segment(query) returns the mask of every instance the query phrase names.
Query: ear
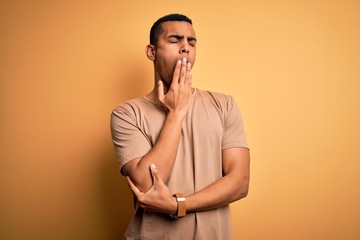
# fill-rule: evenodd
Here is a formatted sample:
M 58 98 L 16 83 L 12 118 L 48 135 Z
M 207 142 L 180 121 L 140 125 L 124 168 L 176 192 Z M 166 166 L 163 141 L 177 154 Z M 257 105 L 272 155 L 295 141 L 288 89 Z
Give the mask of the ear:
M 153 45 L 150 45 L 150 44 L 146 46 L 145 51 L 147 56 L 149 60 L 154 61 L 155 59 L 155 48 L 157 48 Z

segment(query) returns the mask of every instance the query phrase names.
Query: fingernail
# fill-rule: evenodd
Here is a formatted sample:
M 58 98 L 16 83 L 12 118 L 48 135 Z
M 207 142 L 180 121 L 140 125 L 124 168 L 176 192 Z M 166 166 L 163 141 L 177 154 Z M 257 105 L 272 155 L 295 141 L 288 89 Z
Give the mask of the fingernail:
M 177 62 L 179 65 L 181 63 L 181 59 L 180 58 Z
M 156 165 L 152 163 L 150 166 L 152 169 L 156 169 Z
M 183 62 L 186 63 L 187 61 L 187 59 L 185 58 L 183 58 Z

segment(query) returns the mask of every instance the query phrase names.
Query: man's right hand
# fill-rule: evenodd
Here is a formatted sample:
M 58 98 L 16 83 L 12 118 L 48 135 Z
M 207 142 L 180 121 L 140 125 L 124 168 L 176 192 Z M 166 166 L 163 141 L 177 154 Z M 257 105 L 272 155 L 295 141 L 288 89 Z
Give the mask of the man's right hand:
M 188 110 L 191 102 L 192 90 L 191 85 L 192 81 L 191 64 L 187 62 L 186 58 L 181 59 L 183 60 L 179 60 L 176 64 L 171 85 L 167 93 L 164 93 L 164 87 L 163 82 L 159 79 L 158 86 L 158 97 L 160 102 L 166 107 L 169 112 L 177 113 L 184 117 Z

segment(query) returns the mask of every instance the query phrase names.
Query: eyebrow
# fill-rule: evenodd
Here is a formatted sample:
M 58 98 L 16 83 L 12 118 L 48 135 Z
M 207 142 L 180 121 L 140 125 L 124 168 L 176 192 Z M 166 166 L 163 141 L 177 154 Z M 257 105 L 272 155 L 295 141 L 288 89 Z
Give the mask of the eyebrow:
M 183 39 L 184 37 L 184 35 L 182 35 L 174 34 L 167 37 L 168 38 L 175 38 L 179 40 Z M 188 41 L 196 41 L 198 40 L 194 37 L 188 37 L 188 39 L 187 37 Z

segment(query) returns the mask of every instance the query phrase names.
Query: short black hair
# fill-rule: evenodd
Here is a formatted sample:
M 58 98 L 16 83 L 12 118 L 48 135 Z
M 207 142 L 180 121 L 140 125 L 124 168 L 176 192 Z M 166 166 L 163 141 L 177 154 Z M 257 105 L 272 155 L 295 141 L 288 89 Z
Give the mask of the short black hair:
M 163 22 L 172 21 L 182 21 L 190 23 L 192 26 L 192 20 L 186 16 L 181 14 L 170 14 L 160 18 L 155 22 L 151 28 L 150 33 L 150 44 L 152 45 L 156 45 L 159 35 L 161 34 L 163 30 L 161 25 Z

